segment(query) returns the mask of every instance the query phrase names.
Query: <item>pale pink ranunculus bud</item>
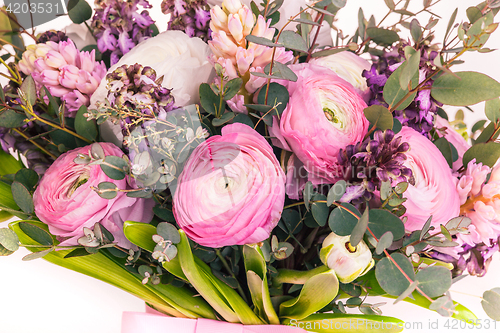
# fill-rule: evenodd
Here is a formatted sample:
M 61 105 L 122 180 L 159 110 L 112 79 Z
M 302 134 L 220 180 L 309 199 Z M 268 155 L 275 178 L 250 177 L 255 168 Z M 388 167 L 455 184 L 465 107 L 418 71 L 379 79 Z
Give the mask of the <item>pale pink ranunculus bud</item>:
M 53 96 L 62 98 L 60 99 L 66 103 L 66 115 L 70 117 L 74 117 L 79 108 L 83 105 L 90 106 L 90 97 L 97 88 L 106 71 L 104 63 L 95 61 L 95 51 L 89 52 L 80 52 L 71 40 L 56 43 L 51 41 L 44 44 L 37 44 L 33 47 L 29 47 L 23 54 L 23 58 L 18 65 L 20 70 L 27 75 L 31 75 L 37 84 L 45 86 Z
M 354 248 L 350 243 L 350 236 L 339 236 L 332 232 L 327 236 L 323 242 L 321 251 L 320 252 L 320 258 L 323 263 L 331 269 L 334 270 L 340 282 L 344 283 L 348 283 L 365 274 L 374 266 L 374 262 L 371 251 L 362 239 Z
M 362 75 L 364 70 L 370 70 L 371 65 L 368 61 L 349 51 L 344 51 L 324 57 L 316 58 L 311 59 L 310 63 L 322 66 L 330 69 L 353 86 L 367 103 L 370 98 L 371 94 L 365 78 Z
M 320 66 L 305 63 L 289 66 L 298 77 L 297 82 L 283 81 L 277 82 L 286 86 L 290 95 L 289 101 L 279 120 L 276 120 L 271 129 L 271 135 L 277 138 L 283 148 L 291 150 L 302 163 L 309 174 L 309 179 L 315 184 L 334 182 L 342 177 L 338 169 L 337 158 L 340 150 L 362 141 L 370 125 L 363 112 L 367 105 L 350 84 L 330 70 Z
M 178 180 L 178 185 L 173 198 L 173 213 L 180 228 L 184 230 L 187 236 L 200 245 L 215 248 L 226 246 L 249 244 L 266 240 L 279 221 L 283 208 L 285 197 L 285 175 L 269 143 L 257 132 L 247 125 L 236 123 L 222 127 L 222 135 L 212 136 L 196 148 L 188 159 Z
M 402 196 L 407 199 L 403 204 L 406 209 L 407 222 L 405 224 L 405 230 L 410 231 L 420 230 L 431 215 L 433 216 L 431 225 L 439 228 L 439 224 L 445 224 L 452 218 L 457 217 L 460 213 L 460 198 L 456 189 L 456 183 L 451 170 L 442 154 L 436 146 L 429 140 L 416 131 L 409 127 L 403 126 L 401 131 L 396 136 L 402 137 L 402 142 L 408 142 L 410 146 L 410 150 L 405 153 L 407 158 L 404 165 L 412 170 L 415 181 L 415 185 L 409 185 L 407 189 Z
M 102 198 L 92 189 L 103 182 L 112 182 L 120 189 L 127 190 L 132 188 L 125 178 L 121 180 L 112 180 L 103 172 L 100 165 L 78 164 L 73 161 L 80 153 L 89 157 L 90 145 L 72 150 L 63 154 L 50 166 L 37 186 L 33 198 L 36 216 L 43 222 L 47 224 L 50 232 L 62 241 L 61 245 L 78 245 L 77 239 L 84 236 L 83 227 L 92 229 L 97 221 L 114 235 L 116 243 L 120 246 L 127 247 L 131 245 L 123 233 L 123 222 L 129 220 L 149 223 L 153 216 L 152 209 L 155 200 L 128 197 L 125 192 L 118 192 L 116 197 L 110 200 Z M 106 156 L 122 156 L 123 152 L 111 143 L 101 142 L 100 144 Z

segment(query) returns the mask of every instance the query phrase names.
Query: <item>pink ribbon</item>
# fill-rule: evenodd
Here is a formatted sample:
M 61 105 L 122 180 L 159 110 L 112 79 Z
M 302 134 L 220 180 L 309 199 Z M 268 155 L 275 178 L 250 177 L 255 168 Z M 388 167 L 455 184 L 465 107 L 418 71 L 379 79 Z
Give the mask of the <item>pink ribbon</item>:
M 188 319 L 171 317 L 149 313 L 129 312 L 124 312 L 122 316 L 122 329 L 121 333 L 141 333 L 146 332 L 169 333 L 242 333 L 307 333 L 303 329 L 291 326 L 275 325 L 247 325 L 237 324 L 214 320 L 200 318 L 198 319 Z

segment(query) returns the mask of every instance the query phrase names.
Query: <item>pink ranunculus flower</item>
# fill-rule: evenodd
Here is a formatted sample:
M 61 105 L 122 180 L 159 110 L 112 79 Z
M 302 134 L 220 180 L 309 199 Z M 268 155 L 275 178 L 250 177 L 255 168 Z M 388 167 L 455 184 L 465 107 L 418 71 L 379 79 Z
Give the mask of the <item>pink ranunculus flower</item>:
M 123 221 L 130 220 L 149 223 L 153 216 L 152 208 L 154 204 L 154 199 L 130 198 L 123 192 L 119 192 L 115 198 L 110 200 L 102 198 L 92 189 L 103 182 L 112 182 L 120 189 L 132 189 L 126 178 L 122 180 L 113 180 L 106 176 L 99 165 L 78 164 L 73 161 L 79 154 L 88 155 L 92 146 L 86 146 L 69 151 L 59 157 L 48 169 L 38 185 L 33 197 L 36 215 L 43 222 L 47 224 L 51 233 L 59 237 L 62 241 L 61 245 L 78 245 L 78 239 L 84 236 L 83 227 L 93 229 L 95 223 L 99 222 L 114 235 L 115 243 L 124 247 L 129 247 L 130 243 L 123 234 Z M 113 144 L 102 142 L 100 144 L 106 155 L 122 156 L 123 152 Z
M 458 132 L 454 130 L 451 124 L 445 119 L 439 116 L 436 116 L 435 121 L 435 127 L 441 131 L 436 131 L 440 137 L 444 136 L 456 149 L 458 154 L 458 158 L 453 164 L 453 170 L 456 171 L 461 168 L 463 164 L 462 160 L 465 153 L 471 146 Z
M 410 151 L 406 153 L 407 158 L 403 165 L 412 169 L 413 174 L 415 181 L 415 185 L 410 185 L 403 195 L 408 200 L 403 204 L 407 209 L 405 215 L 408 219 L 404 226 L 407 231 L 412 231 L 421 229 L 429 217 L 433 216 L 431 225 L 437 227 L 441 224 L 445 224 L 452 218 L 457 217 L 460 213 L 460 201 L 459 196 L 456 190 L 456 183 L 452 175 L 452 172 L 443 156 L 437 147 L 429 140 L 411 128 L 405 126 L 396 136 L 401 136 L 403 142 L 408 142 L 410 146 Z
M 255 243 L 267 239 L 279 220 L 282 212 L 285 196 L 285 176 L 271 147 L 263 137 L 249 126 L 236 123 L 223 127 L 221 136 L 212 136 L 194 150 L 187 162 L 179 178 L 173 201 L 173 210 L 176 221 L 191 239 L 202 245 L 215 248 L 225 246 Z
M 289 66 L 298 76 L 297 82 L 285 81 L 277 81 L 287 87 L 291 97 L 279 121 L 276 116 L 270 133 L 277 138 L 274 142 L 285 149 L 291 150 L 302 163 L 309 174 L 309 179 L 315 184 L 334 182 L 342 177 L 337 166 L 337 158 L 339 151 L 349 145 L 362 141 L 369 127 L 369 123 L 363 112 L 367 105 L 350 84 L 328 69 L 321 66 L 308 64 L 301 64 Z

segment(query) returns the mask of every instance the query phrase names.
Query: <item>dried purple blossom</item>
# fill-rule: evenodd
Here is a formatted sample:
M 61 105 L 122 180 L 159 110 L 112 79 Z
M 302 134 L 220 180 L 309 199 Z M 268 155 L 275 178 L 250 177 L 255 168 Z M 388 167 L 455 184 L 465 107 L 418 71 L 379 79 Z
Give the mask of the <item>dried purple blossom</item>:
M 95 0 L 95 13 L 91 23 L 96 32 L 97 45 L 100 52 L 110 56 L 111 65 L 117 63 L 121 56 L 127 53 L 136 45 L 142 41 L 152 36 L 152 30 L 150 27 L 154 22 L 146 9 L 140 12 L 138 6 L 142 6 L 142 8 L 149 8 L 153 7 L 145 0 Z
M 407 142 L 401 142 L 401 137 L 395 137 L 394 131 L 388 130 L 375 132 L 373 139 L 368 138 L 362 142 L 355 145 L 349 145 L 345 149 L 340 151 L 338 155 L 338 161 L 343 173 L 343 178 L 353 186 L 349 186 L 341 201 L 352 201 L 355 203 L 365 200 L 370 200 L 374 191 L 379 190 L 382 182 L 390 181 L 391 183 L 398 182 L 408 182 L 414 185 L 414 180 L 411 169 L 406 167 L 403 163 L 407 159 L 405 153 L 411 148 Z
M 198 37 L 206 41 L 208 41 L 210 37 L 209 27 L 210 15 L 210 9 L 205 0 L 163 0 L 161 7 L 163 14 L 172 14 L 168 26 L 168 30 L 180 30 L 185 32 L 190 37 Z
M 37 43 L 47 43 L 45 42 L 51 41 L 57 43 L 68 40 L 68 38 L 64 32 L 60 31 L 53 30 L 49 30 L 42 33 L 38 36 L 38 40 Z
M 403 125 L 411 127 L 420 133 L 427 136 L 429 132 L 433 127 L 433 122 L 435 114 L 437 113 L 438 107 L 442 105 L 431 97 L 430 90 L 433 81 L 429 80 L 419 91 L 417 95 L 410 105 L 403 110 L 394 110 L 394 118 L 398 119 Z M 406 60 L 404 56 L 404 48 L 408 44 L 402 43 L 399 47 L 389 52 L 384 53 L 372 66 L 370 71 L 364 71 L 363 76 L 367 79 L 367 83 L 372 93 L 372 98 L 367 105 L 381 105 L 388 107 L 383 97 L 383 90 L 386 82 L 390 75 Z M 430 49 L 427 45 L 423 44 L 419 49 L 421 54 L 419 76 L 419 82 L 422 82 L 432 70 L 434 65 L 433 61 L 438 53 Z

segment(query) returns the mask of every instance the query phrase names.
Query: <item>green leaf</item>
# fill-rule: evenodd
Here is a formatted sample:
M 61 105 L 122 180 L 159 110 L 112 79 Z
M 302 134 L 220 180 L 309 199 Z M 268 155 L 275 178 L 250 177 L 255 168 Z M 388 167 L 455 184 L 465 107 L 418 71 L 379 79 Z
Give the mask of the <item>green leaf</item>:
M 23 166 L 22 162 L 10 154 L 2 150 L 0 150 L 0 161 L 1 159 L 0 168 L 0 176 L 4 176 L 10 174 L 14 174 L 20 170 Z M 1 199 L 0 202 L 1 204 Z
M 221 126 L 235 118 L 235 113 L 231 112 L 226 112 L 219 118 L 214 118 L 212 121 L 213 126 L 217 127 L 220 126 Z
M 138 297 L 162 311 L 172 316 L 194 318 L 201 317 L 215 319 L 215 316 L 202 299 L 189 292 L 184 288 L 175 287 L 168 285 L 155 286 L 147 285 L 149 286 L 142 285 L 140 277 L 129 272 L 122 263 L 118 263 L 114 257 L 106 255 L 106 251 L 101 251 L 90 256 L 81 257 L 63 258 L 72 251 L 68 250 L 62 250 L 60 251 L 53 251 L 46 255 L 43 259 L 58 265 L 95 278 L 126 291 Z M 20 226 L 24 221 L 15 221 L 8 226 L 17 233 L 22 244 L 35 245 L 39 244 L 24 233 Z M 33 220 L 28 223 L 47 232 L 48 227 L 44 224 Z M 44 248 L 29 248 L 34 251 L 40 251 Z
M 31 75 L 28 75 L 24 80 L 21 85 L 20 89 L 24 94 L 29 105 L 33 105 L 36 103 L 37 97 L 36 87 L 35 82 Z
M 179 230 L 181 237 L 181 241 L 178 245 L 178 255 L 182 270 L 189 281 L 192 285 L 199 293 L 226 321 L 233 322 L 240 322 L 246 325 L 258 324 L 262 324 L 262 322 L 234 290 L 214 276 L 209 267 L 204 263 L 199 261 L 195 261 L 187 237 L 183 231 Z
M 92 17 L 92 9 L 88 3 L 84 0 L 69 0 L 67 7 L 69 17 L 73 23 L 80 24 L 86 21 Z
M 12 192 L 11 185 L 9 185 L 1 181 L 0 182 L 0 205 L 1 205 L 0 209 L 2 209 L 6 208 L 11 210 L 18 211 L 20 210 L 19 206 L 16 203 L 13 197 Z
M 380 254 L 384 252 L 384 250 L 391 246 L 394 238 L 392 233 L 389 231 L 388 231 L 382 235 L 379 240 L 376 246 L 375 252 L 377 253 L 375 254 Z
M 110 182 L 103 182 L 98 184 L 98 195 L 102 198 L 110 200 L 115 198 L 116 197 L 118 193 L 117 191 L 117 187 L 114 183 Z
M 289 81 L 296 82 L 298 79 L 298 77 L 288 66 L 277 61 L 274 61 L 273 71 L 272 75 L 275 76 L 282 78 Z M 265 67 L 268 68 L 269 65 Z
M 157 229 L 157 234 L 161 236 L 162 238 L 166 240 L 170 240 L 173 244 L 178 244 L 180 241 L 180 236 L 178 231 L 176 227 L 169 223 L 163 222 L 158 224 Z
M 401 332 L 406 324 L 402 320 L 392 317 L 377 315 L 351 314 L 335 313 L 317 313 L 297 321 L 284 318 L 281 324 L 299 327 L 310 332 L 327 333 L 392 333 Z
M 326 225 L 327 220 L 329 216 L 329 209 L 326 203 L 312 202 L 311 207 L 312 214 L 315 220 L 318 224 L 318 225 L 322 227 Z M 312 199 L 312 201 L 325 201 L 328 199 L 322 194 L 315 194 Z
M 30 214 L 34 213 L 34 208 L 33 199 L 30 193 L 26 187 L 22 184 L 20 182 L 14 181 L 11 186 L 12 194 L 13 198 L 16 203 L 21 209 L 24 213 Z
M 452 283 L 451 271 L 444 267 L 440 266 L 431 266 L 423 269 L 419 271 L 416 275 L 416 279 L 419 283 L 419 288 L 428 296 L 432 298 L 439 296 L 447 292 L 450 287 Z
M 446 138 L 444 137 L 440 137 L 442 138 L 439 138 L 433 142 L 440 151 L 447 162 L 450 168 L 452 168 L 453 162 L 452 153 L 452 149 L 450 144 Z
M 384 0 L 385 2 L 385 3 L 390 10 L 394 10 L 395 8 L 395 4 L 393 0 Z
M 175 219 L 172 211 L 165 208 L 161 208 L 161 206 L 157 205 L 153 208 L 153 213 L 163 221 L 168 222 L 175 222 Z
M 390 76 L 387 81 L 384 87 L 383 91 L 383 95 L 384 99 L 389 106 L 389 109 L 391 109 L 397 104 L 409 93 L 408 89 L 401 88 L 400 81 L 400 77 L 404 68 L 400 65 Z M 403 101 L 395 110 L 402 110 L 406 108 L 414 99 L 417 93 L 418 92 L 414 92 Z M 411 79 L 412 89 L 416 88 L 418 84 L 418 71 Z
M 248 35 L 245 37 L 247 41 L 260 45 L 262 45 L 270 47 L 283 47 L 283 45 L 281 44 L 274 43 L 273 41 L 263 37 L 260 37 L 252 35 Z
M 254 305 L 260 318 L 266 322 L 275 325 L 279 324 L 280 322 L 272 303 L 268 286 L 266 262 L 262 251 L 258 245 L 243 245 L 243 256 L 245 265 L 245 269 L 247 272 L 247 280 L 250 293 Z
M 456 8 L 451 16 L 449 21 L 447 27 L 443 42 L 443 45 L 447 43 L 445 42 L 448 35 L 455 22 L 458 11 L 458 8 Z
M 1 245 L 6 249 L 13 252 L 18 250 L 19 246 L 19 239 L 16 233 L 13 231 L 7 228 L 0 228 L 0 245 Z
M 456 77 L 450 74 L 444 74 L 438 77 L 433 83 L 431 93 L 432 97 L 443 104 L 455 106 L 466 106 L 476 104 L 483 101 L 498 98 L 500 95 L 500 83 L 484 74 L 475 72 L 455 72 Z
M 364 109 L 364 114 L 368 121 L 374 126 L 382 130 L 393 129 L 393 118 L 392 114 L 388 109 L 381 105 L 373 105 Z
M 308 181 L 305 185 L 303 192 L 304 203 L 307 210 L 309 211 L 310 209 L 310 202 L 312 197 L 314 193 L 314 187 L 312 183 L 313 182 Z
M 485 106 L 485 114 L 486 116 L 491 122 L 496 123 L 500 120 L 500 99 L 496 98 L 491 100 L 486 101 Z
M 251 119 L 247 115 L 242 113 L 238 113 L 233 119 L 233 123 L 241 123 L 249 126 L 253 128 L 254 126 L 254 124 Z
M 380 45 L 388 46 L 393 44 L 394 43 L 399 40 L 399 35 L 394 31 L 389 30 L 380 28 L 372 27 L 371 28 L 367 28 L 366 31 L 367 35 L 376 43 Z
M 102 171 L 110 178 L 114 180 L 120 180 L 124 178 L 128 169 L 128 163 L 122 158 L 117 156 L 109 155 L 105 157 L 104 162 L 111 165 L 100 164 Z
M 243 81 L 241 78 L 236 78 L 227 82 L 224 86 L 224 100 L 229 100 L 235 96 L 241 88 Z
M 420 65 L 420 51 L 415 51 L 413 48 L 409 47 L 413 53 L 401 66 L 403 67 L 399 80 L 401 89 L 408 90 L 409 83 L 413 83 L 412 87 L 415 82 L 410 82 L 414 79 L 418 77 L 418 73 Z M 416 84 L 418 84 L 418 78 Z
M 475 158 L 477 163 L 482 163 L 492 168 L 500 156 L 500 143 L 494 142 L 488 142 L 486 143 L 479 143 L 474 145 L 465 152 L 463 158 L 463 164 L 465 168 L 471 160 Z
M 156 228 L 153 225 L 139 222 L 125 221 L 123 228 L 125 236 L 130 242 L 149 252 L 153 252 L 156 244 L 152 239 L 153 235 L 157 234 Z
M 369 210 L 370 209 L 366 208 L 363 214 L 359 219 L 351 234 L 350 241 L 351 245 L 355 247 L 362 240 L 363 236 L 367 230 L 367 228 L 369 220 Z
M 79 109 L 76 115 L 75 120 L 75 129 L 78 134 L 86 138 L 91 141 L 96 141 L 98 133 L 96 121 L 94 119 L 90 120 L 83 115 L 87 113 L 87 108 L 84 104 Z
M 468 9 L 467 7 L 466 13 L 470 23 L 472 24 L 482 17 L 482 15 L 481 10 L 480 10 L 476 7 L 469 7 Z
M 10 255 L 15 252 L 13 251 L 8 250 L 0 244 L 0 256 L 6 256 Z
M 2 127 L 9 128 L 17 128 L 22 126 L 25 124 L 24 120 L 27 119 L 26 115 L 23 113 L 19 113 L 11 109 L 5 109 L 4 111 L 0 113 L 0 123 Z
M 220 100 L 219 96 L 214 93 L 209 84 L 205 83 L 202 83 L 199 88 L 200 101 L 201 105 L 205 111 L 206 111 L 210 114 L 215 115 L 217 114 L 219 108 Z
M 55 250 L 53 249 L 55 248 L 49 248 L 43 250 L 34 252 L 27 255 L 22 258 L 23 261 L 29 261 L 42 258 L 46 255 Z
M 482 130 L 482 131 L 475 141 L 475 144 L 482 143 L 486 143 L 487 141 L 494 140 L 497 138 L 500 133 L 496 131 L 495 130 L 495 124 L 491 122 L 489 122 L 488 126 Z
M 290 30 L 286 30 L 281 33 L 281 34 L 278 40 L 278 43 L 283 44 L 286 48 L 307 53 L 309 48 L 308 48 L 305 40 L 298 34 Z
M 282 214 L 281 217 L 285 225 L 287 230 L 283 230 L 286 232 L 290 234 L 297 234 L 301 230 L 303 226 L 299 212 L 295 210 L 291 209 L 285 209 Z
M 328 193 L 327 198 L 327 205 L 328 207 L 332 205 L 336 201 L 340 200 L 345 193 L 347 184 L 345 180 L 339 180 L 331 187 Z
M 483 300 L 480 302 L 484 310 L 489 317 L 497 321 L 500 321 L 500 288 L 494 288 L 483 293 Z
M 38 174 L 33 170 L 31 169 L 23 168 L 18 171 L 15 175 L 14 180 L 24 185 L 28 191 L 33 191 L 35 186 L 37 185 L 39 178 Z
M 65 255 L 64 258 L 81 257 L 91 255 L 85 248 L 78 248 L 74 250 Z
M 301 320 L 311 315 L 320 310 L 327 305 L 338 295 L 339 283 L 335 273 L 332 269 L 328 271 L 315 275 L 306 281 L 298 297 L 281 303 L 279 313 L 280 317 Z
M 377 263 L 375 271 L 376 279 L 384 291 L 391 295 L 398 296 L 402 293 L 409 287 L 411 283 L 388 257 L 384 257 Z M 403 271 L 412 281 L 416 278 L 413 270 L 413 266 L 407 257 L 400 253 L 394 253 L 390 256 Z
M 331 230 L 336 234 L 340 236 L 346 236 L 351 234 L 353 229 L 356 225 L 361 214 L 355 207 L 348 203 L 342 203 L 340 207 L 334 209 L 330 214 L 328 223 Z
M 417 19 L 413 19 L 410 23 L 410 29 L 411 35 L 415 43 L 418 43 L 420 39 L 422 36 L 422 31 L 419 23 Z M 420 52 L 415 53 L 418 54 L 418 58 L 420 58 Z
M 50 233 L 36 224 L 35 221 L 22 221 L 17 224 L 22 231 L 22 232 L 39 244 L 48 246 L 50 245 L 54 245 L 54 241 Z
M 395 215 L 386 210 L 380 209 L 371 209 L 370 212 L 370 218 L 368 224 L 368 228 L 374 233 L 375 237 L 380 238 L 385 232 L 389 231 L 393 234 L 394 240 L 398 240 L 402 238 L 405 233 L 404 229 L 404 225 L 400 219 Z
M 283 112 L 287 105 L 289 101 L 289 94 L 287 89 L 283 86 L 277 83 L 273 82 L 269 85 L 267 104 L 268 105 L 273 107 L 276 106 L 276 110 L 279 116 Z M 259 93 L 258 98 L 258 103 L 265 106 L 265 101 L 267 89 L 267 86 L 264 86 Z M 273 115 L 277 115 L 272 112 L 271 113 Z
M 432 220 L 432 216 L 430 216 L 427 220 L 420 232 L 419 237 L 420 242 L 425 236 L 426 234 L 429 230 Z

